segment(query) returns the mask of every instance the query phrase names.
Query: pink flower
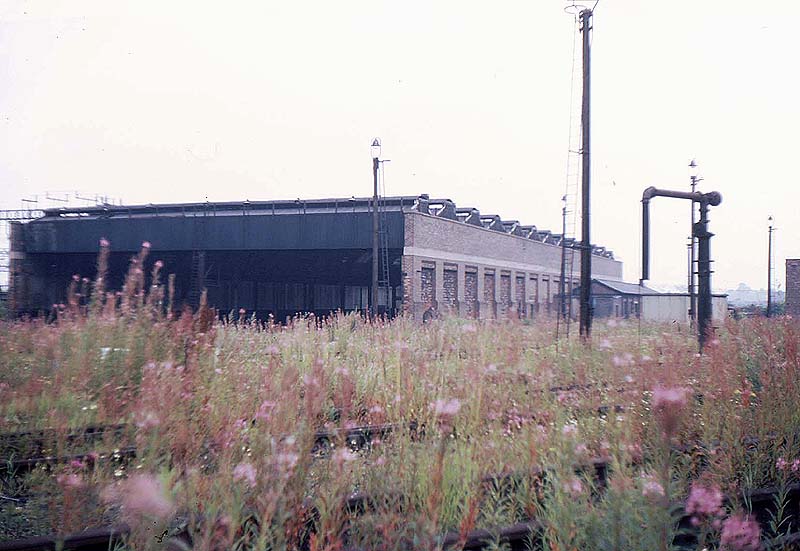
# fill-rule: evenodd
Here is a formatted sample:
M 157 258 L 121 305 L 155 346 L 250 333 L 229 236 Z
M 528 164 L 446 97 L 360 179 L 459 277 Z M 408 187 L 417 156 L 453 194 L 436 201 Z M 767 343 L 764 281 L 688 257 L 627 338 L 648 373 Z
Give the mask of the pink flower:
M 279 471 L 284 474 L 289 475 L 294 469 L 297 463 L 299 458 L 298 454 L 291 452 L 284 452 L 277 455 L 276 461 Z
M 269 400 L 265 400 L 259 407 L 257 413 L 256 411 L 255 419 L 266 420 L 270 419 L 271 413 L 275 406 L 275 402 Z
M 786 471 L 788 466 L 787 462 L 783 457 L 779 457 L 776 462 L 776 468 L 780 471 Z
M 577 435 L 577 428 L 575 425 L 569 424 L 565 424 L 562 428 L 562 435 L 570 437 L 573 437 Z
M 698 525 L 707 518 L 718 516 L 722 516 L 723 512 L 722 507 L 722 494 L 720 489 L 716 486 L 708 487 L 704 487 L 695 482 L 692 485 L 685 509 L 687 514 L 692 515 L 692 524 Z
M 234 481 L 245 481 L 250 487 L 254 487 L 256 483 L 256 470 L 252 464 L 248 462 L 243 462 L 234 467 L 233 476 Z
M 110 246 L 110 242 L 104 237 L 101 237 L 99 241 L 99 243 L 100 247 L 105 248 L 109 247 Z
M 121 501 L 124 515 L 130 520 L 145 518 L 165 518 L 171 515 L 174 510 L 174 506 L 170 499 L 166 496 L 165 491 L 161 483 L 155 476 L 147 474 L 135 474 L 120 484 L 120 488 L 109 487 L 102 493 L 105 500 Z
M 145 249 L 150 249 L 151 247 L 151 243 L 148 241 L 144 241 L 141 246 Z
M 136 422 L 136 427 L 146 430 L 159 426 L 160 422 L 159 417 L 154 413 L 149 411 L 139 415 L 139 418 Z
M 345 463 L 351 462 L 358 458 L 358 455 L 346 448 L 339 448 L 335 453 L 333 458 L 336 465 L 341 466 Z
M 573 478 L 563 484 L 564 489 L 570 496 L 574 498 L 580 496 L 583 492 L 583 486 L 581 482 L 577 477 L 573 477 Z
M 800 469 L 800 459 L 796 459 L 792 462 L 791 466 L 791 470 L 793 473 L 797 473 Z
M 677 431 L 681 415 L 687 403 L 686 393 L 686 389 L 680 388 L 668 388 L 656 387 L 653 392 L 652 409 L 663 432 L 666 437 L 671 438 Z
M 155 263 L 155 267 L 159 269 L 163 268 L 164 264 L 162 260 L 157 260 Z
M 71 488 L 75 489 L 83 487 L 83 480 L 81 476 L 77 474 L 71 473 L 69 474 L 61 474 L 56 477 L 56 482 L 65 488 Z
M 723 524 L 720 540 L 720 549 L 735 551 L 754 551 L 760 549 L 760 529 L 758 523 L 740 514 L 737 514 L 726 519 Z
M 663 486 L 656 480 L 654 475 L 642 475 L 642 495 L 646 497 L 663 497 L 665 494 Z
M 460 409 L 461 405 L 459 400 L 455 398 L 449 400 L 441 399 L 437 399 L 435 403 L 431 405 L 431 407 L 437 415 L 444 417 L 452 417 L 456 415 Z

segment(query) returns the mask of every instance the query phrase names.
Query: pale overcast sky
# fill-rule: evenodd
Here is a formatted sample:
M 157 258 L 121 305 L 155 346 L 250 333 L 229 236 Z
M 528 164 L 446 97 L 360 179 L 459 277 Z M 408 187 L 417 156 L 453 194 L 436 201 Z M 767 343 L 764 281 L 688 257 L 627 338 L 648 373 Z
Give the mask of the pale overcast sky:
M 21 199 L 51 191 L 83 190 L 135 203 L 371 195 L 370 141 L 377 135 L 383 140 L 388 195 L 426 193 L 558 232 L 566 177 L 573 25 L 563 0 L 483 1 L 382 0 L 217 2 L 187 1 L 3 1 L 0 7 L 0 208 L 19 208 Z M 637 281 L 640 267 L 640 195 L 646 186 L 688 190 L 687 162 L 696 156 L 703 178 L 701 190 L 722 192 L 723 204 L 710 210 L 715 288 L 766 287 L 767 216 L 775 216 L 777 281 L 783 285 L 783 258 L 800 256 L 797 159 L 800 114 L 796 27 L 800 6 L 796 1 L 601 0 L 594 17 L 592 82 L 593 242 L 611 248 L 624 263 L 626 280 Z M 683 201 L 656 198 L 652 204 L 653 234 L 652 282 L 681 285 L 685 282 L 689 205 Z

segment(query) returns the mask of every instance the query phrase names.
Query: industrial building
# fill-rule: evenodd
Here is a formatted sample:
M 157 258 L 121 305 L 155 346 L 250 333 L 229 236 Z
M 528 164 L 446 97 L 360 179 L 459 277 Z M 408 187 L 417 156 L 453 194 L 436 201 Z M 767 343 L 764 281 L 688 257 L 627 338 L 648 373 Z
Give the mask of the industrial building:
M 796 319 L 800 319 L 800 259 L 786 259 L 785 314 L 790 316 Z
M 50 209 L 34 220 L 11 224 L 9 306 L 14 314 L 38 314 L 63 301 L 72 274 L 94 278 L 99 239 L 108 239 L 112 249 L 108 279 L 110 288 L 120 288 L 130 259 L 145 240 L 153 244 L 149 261 L 163 260 L 166 272 L 176 274 L 176 295 L 179 303 L 196 304 L 202 290 L 206 288 L 209 303 L 223 312 L 244 310 L 261 318 L 271 315 L 278 319 L 304 312 L 325 315 L 337 310 L 362 312 L 367 310 L 372 278 L 372 198 L 346 198 L 338 199 L 177 204 Z M 403 311 L 421 320 L 427 315 L 454 315 L 477 318 L 534 317 L 556 311 L 554 300 L 560 288 L 562 243 L 571 248 L 575 243 L 551 232 L 457 206 L 449 199 L 434 200 L 424 195 L 379 199 L 380 253 L 379 312 L 391 315 Z M 592 246 L 592 276 L 608 281 L 621 281 L 623 265 L 604 247 Z M 568 293 L 577 283 L 581 262 L 577 254 L 567 264 L 565 284 Z
M 689 293 L 662 293 L 640 284 L 600 279 L 592 279 L 591 291 L 593 314 L 595 318 L 633 318 L 653 322 L 670 322 L 689 323 L 690 302 Z M 719 322 L 725 319 L 728 315 L 727 294 L 712 294 L 712 320 Z M 573 293 L 573 302 L 577 302 L 577 288 Z

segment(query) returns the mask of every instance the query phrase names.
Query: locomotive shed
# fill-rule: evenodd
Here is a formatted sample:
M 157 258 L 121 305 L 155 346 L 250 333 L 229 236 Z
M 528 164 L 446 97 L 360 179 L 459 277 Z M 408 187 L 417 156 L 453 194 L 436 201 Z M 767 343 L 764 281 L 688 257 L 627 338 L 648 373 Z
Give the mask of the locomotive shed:
M 73 274 L 94 279 L 100 238 L 111 241 L 108 288 L 120 289 L 131 258 L 146 240 L 152 244 L 146 274 L 156 260 L 164 261 L 164 273 L 176 275 L 176 305 L 196 305 L 202 289 L 206 289 L 209 304 L 224 313 L 241 309 L 262 319 L 272 316 L 279 320 L 300 313 L 329 314 L 334 310 L 367 312 L 371 285 L 373 204 L 371 198 L 196 203 L 49 209 L 33 221 L 11 223 L 9 303 L 15 315 L 38 315 L 63 302 Z M 535 317 L 555 312 L 560 279 L 562 245 L 578 248 L 572 239 L 562 243 L 562 236 L 468 208 L 459 208 L 451 201 L 422 195 L 380 198 L 379 204 L 382 280 L 379 290 L 379 312 L 392 316 L 403 311 L 421 320 L 428 311 L 476 318 Z M 622 263 L 603 247 L 592 246 L 592 276 L 608 280 L 622 280 Z M 567 289 L 577 286 L 581 266 L 577 253 L 564 281 Z

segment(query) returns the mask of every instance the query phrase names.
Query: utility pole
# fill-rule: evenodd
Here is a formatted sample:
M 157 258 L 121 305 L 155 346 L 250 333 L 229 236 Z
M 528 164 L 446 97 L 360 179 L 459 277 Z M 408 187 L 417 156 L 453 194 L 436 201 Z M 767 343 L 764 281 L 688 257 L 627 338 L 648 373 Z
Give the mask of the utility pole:
M 381 144 L 379 139 L 375 138 L 371 145 L 373 176 L 373 192 L 372 215 L 372 284 L 371 289 L 369 314 L 373 317 L 377 316 L 378 312 L 378 299 L 379 247 L 378 201 L 378 179 L 379 159 L 381 151 Z
M 772 238 L 773 228 L 772 223 L 773 219 L 771 215 L 768 219 L 769 223 L 768 236 L 768 270 L 767 293 L 767 301 L 766 316 L 771 318 L 772 294 Z
M 590 302 L 591 298 L 591 252 L 590 229 L 590 170 L 591 166 L 590 147 L 590 38 L 592 10 L 586 9 L 580 12 L 583 49 L 583 90 L 581 123 L 582 133 L 582 223 L 580 308 L 580 335 L 586 342 L 590 338 L 592 310 Z
M 567 215 L 566 194 L 563 199 L 564 205 L 562 209 L 562 228 L 561 251 L 560 279 L 559 290 L 561 301 L 560 299 L 559 319 L 567 320 L 567 303 L 565 278 L 566 276 L 566 217 Z

